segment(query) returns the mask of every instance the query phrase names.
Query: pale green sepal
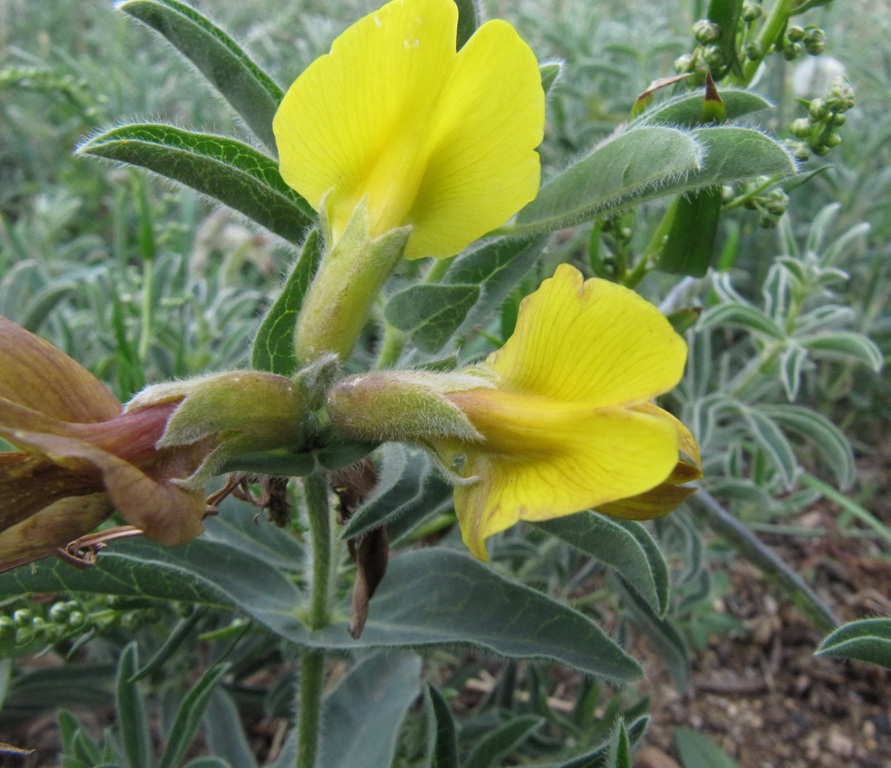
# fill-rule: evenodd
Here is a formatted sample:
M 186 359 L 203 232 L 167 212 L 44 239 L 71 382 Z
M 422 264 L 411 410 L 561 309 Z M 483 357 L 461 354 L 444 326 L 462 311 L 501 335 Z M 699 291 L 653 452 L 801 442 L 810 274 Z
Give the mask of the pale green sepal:
M 323 227 L 326 231 L 326 250 L 318 271 L 305 297 L 296 325 L 294 347 L 298 363 L 308 364 L 326 353 L 333 353 L 343 360 L 348 358 L 367 318 L 371 307 L 386 280 L 401 259 L 412 230 L 411 226 L 396 228 L 374 239 L 370 239 L 367 209 L 364 200 L 356 209 L 340 238 L 333 244 L 327 223 L 323 221 Z
M 170 419 L 163 435 L 156 446 L 160 449 L 193 444 L 206 439 L 214 439 L 218 444 L 192 476 L 184 484 L 189 486 L 216 472 L 234 456 L 285 448 L 299 448 L 303 441 L 305 414 L 304 399 L 298 387 L 288 378 L 269 373 L 253 371 L 232 371 L 179 382 L 169 382 L 151 386 L 136 395 L 126 406 L 127 411 L 158 403 L 182 400 Z
M 336 384 L 329 393 L 327 409 L 333 424 L 345 434 L 361 440 L 386 440 L 427 442 L 434 439 L 452 438 L 474 442 L 483 440 L 482 436 L 462 411 L 445 397 L 448 393 L 495 386 L 490 378 L 478 372 L 433 373 L 426 371 L 413 370 L 361 374 L 344 379 Z

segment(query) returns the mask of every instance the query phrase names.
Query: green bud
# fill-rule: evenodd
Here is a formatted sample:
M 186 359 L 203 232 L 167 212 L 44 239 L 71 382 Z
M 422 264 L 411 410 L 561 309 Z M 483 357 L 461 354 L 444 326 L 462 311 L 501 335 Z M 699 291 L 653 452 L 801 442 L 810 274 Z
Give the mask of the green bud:
M 806 138 L 811 134 L 813 127 L 810 121 L 805 118 L 800 118 L 793 121 L 789 129 L 794 137 L 802 139 Z
M 756 42 L 750 42 L 745 47 L 745 53 L 747 58 L 753 61 L 758 61 L 764 58 L 765 54 L 763 47 Z
M 735 198 L 735 191 L 733 187 L 729 185 L 723 185 L 721 189 L 721 196 L 723 204 L 727 204 Z
M 786 35 L 787 40 L 793 43 L 802 41 L 805 37 L 805 30 L 800 26 L 794 25 L 787 28 Z
M 33 627 L 29 626 L 21 626 L 16 629 L 15 636 L 15 644 L 20 647 L 28 645 L 36 639 L 37 633 Z
M 707 19 L 701 19 L 693 25 L 693 31 L 694 37 L 698 43 L 705 45 L 717 41 L 721 35 L 721 30 L 719 26 L 713 22 Z
M 76 611 L 72 611 L 68 617 L 68 625 L 73 628 L 78 628 L 83 626 L 86 622 L 86 618 L 85 614 L 80 611 L 74 610 Z
M 743 4 L 741 16 L 742 15 L 743 22 L 750 23 L 758 19 L 762 14 L 763 10 L 760 4 L 748 0 Z
M 815 155 L 820 156 L 825 156 L 829 151 L 829 147 L 823 144 L 819 144 L 817 145 L 812 145 L 811 150 Z
M 839 145 L 843 141 L 840 135 L 837 131 L 833 130 L 828 133 L 828 135 L 823 139 L 823 143 L 829 148 L 833 148 Z
M 363 440 L 424 441 L 431 439 L 452 437 L 468 441 L 477 441 L 483 438 L 463 412 L 447 398 L 447 394 L 492 387 L 492 380 L 483 372 L 436 373 L 406 370 L 368 373 L 347 377 L 336 384 L 329 393 L 327 410 L 333 424 L 349 438 Z
M 831 112 L 842 113 L 847 111 L 854 107 L 855 104 L 854 91 L 849 82 L 844 79 L 833 84 L 828 93 L 825 102 L 827 107 Z
M 51 621 L 55 623 L 64 623 L 67 621 L 69 614 L 68 604 L 64 602 L 58 602 L 52 605 L 48 613 L 48 616 Z
M 684 54 L 676 59 L 673 66 L 676 72 L 683 73 L 688 71 L 693 61 L 693 56 L 689 54 Z
M 228 458 L 241 454 L 301 447 L 304 435 L 304 425 L 307 415 L 303 392 L 287 377 L 256 371 L 232 371 L 188 380 L 152 385 L 136 395 L 125 407 L 128 411 L 163 403 L 181 401 L 169 419 L 157 448 L 174 448 L 194 445 L 207 440 L 211 447 L 204 461 L 188 481 L 199 484 L 206 477 L 216 473 Z
M 780 218 L 764 210 L 759 218 L 759 226 L 765 229 L 772 229 L 777 227 Z
M 841 113 L 835 113 L 831 115 L 829 122 L 831 125 L 838 126 L 842 126 L 847 122 L 847 118 L 845 114 Z
M 806 52 L 810 55 L 819 55 L 824 52 L 826 43 L 826 34 L 824 30 L 817 27 L 811 26 L 806 29 L 806 33 L 804 41 Z
M 711 69 L 717 69 L 724 65 L 726 61 L 723 51 L 717 46 L 708 46 L 704 52 L 704 59 Z
M 808 110 L 810 120 L 815 123 L 821 121 L 829 112 L 823 100 L 818 98 L 810 102 Z
M 782 54 L 785 60 L 792 61 L 800 57 L 804 52 L 804 47 L 802 43 L 798 42 L 791 42 L 784 45 L 782 49 Z
M 810 156 L 810 148 L 806 141 L 786 141 L 785 144 L 788 149 L 795 159 L 801 162 L 807 161 Z
M 18 609 L 12 614 L 12 619 L 15 624 L 21 626 L 30 624 L 34 615 L 31 609 L 24 608 L 22 609 Z
M 789 199 L 787 195 L 781 190 L 773 190 L 768 197 L 764 207 L 766 211 L 776 216 L 782 216 L 786 211 L 788 207 Z

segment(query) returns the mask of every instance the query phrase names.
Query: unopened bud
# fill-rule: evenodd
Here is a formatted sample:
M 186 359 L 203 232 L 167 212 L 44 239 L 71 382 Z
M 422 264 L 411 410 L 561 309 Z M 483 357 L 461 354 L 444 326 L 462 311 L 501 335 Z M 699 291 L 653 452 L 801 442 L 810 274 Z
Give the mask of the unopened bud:
M 825 102 L 828 109 L 833 112 L 838 113 L 843 113 L 853 108 L 855 104 L 854 91 L 849 82 L 844 79 L 833 84 L 828 93 Z
M 788 27 L 786 33 L 787 40 L 793 43 L 802 41 L 805 37 L 805 30 L 800 26 L 795 25 Z
M 811 122 L 806 118 L 800 118 L 793 121 L 790 127 L 790 130 L 793 136 L 797 138 L 803 139 L 808 137 L 813 129 Z
M 762 14 L 762 8 L 760 4 L 748 1 L 743 3 L 742 14 L 742 18 L 746 23 L 750 23 L 758 19 Z
M 721 30 L 719 26 L 713 22 L 707 19 L 701 19 L 693 25 L 693 31 L 694 37 L 699 44 L 706 45 L 715 42 L 721 37 Z
M 819 55 L 824 52 L 826 43 L 826 34 L 823 29 L 816 27 L 807 27 L 804 42 L 806 52 L 810 55 Z

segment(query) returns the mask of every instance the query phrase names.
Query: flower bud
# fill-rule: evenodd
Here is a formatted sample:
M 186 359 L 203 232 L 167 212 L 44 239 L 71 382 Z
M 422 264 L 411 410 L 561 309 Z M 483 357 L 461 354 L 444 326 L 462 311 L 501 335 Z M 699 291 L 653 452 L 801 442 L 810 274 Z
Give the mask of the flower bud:
M 758 19 L 762 14 L 763 10 L 760 4 L 748 0 L 743 4 L 742 13 L 742 18 L 746 23 L 750 23 Z
M 854 92 L 853 88 L 849 82 L 845 80 L 840 80 L 832 85 L 825 101 L 826 107 L 831 111 L 837 113 L 842 113 L 847 111 L 854 107 L 855 103 Z
M 713 22 L 707 19 L 699 19 L 693 26 L 693 31 L 694 37 L 699 44 L 706 45 L 715 42 L 721 37 L 721 30 L 719 26 Z
M 805 36 L 805 31 L 801 26 L 794 25 L 787 28 L 786 35 L 788 41 L 795 43 L 804 40 Z
M 790 127 L 790 130 L 793 136 L 800 139 L 806 139 L 811 133 L 813 127 L 810 121 L 805 118 L 800 118 L 795 120 L 794 120 Z
M 824 53 L 826 42 L 826 34 L 824 30 L 820 28 L 811 26 L 806 29 L 806 34 L 804 40 L 805 49 L 808 54 L 815 56 Z
M 334 425 L 351 438 L 370 441 L 387 440 L 425 442 L 432 439 L 453 438 L 475 442 L 483 438 L 461 410 L 445 396 L 450 393 L 493 387 L 490 379 L 484 375 L 466 371 L 452 374 L 432 373 L 421 371 L 392 371 L 351 376 L 337 383 L 329 393 L 327 411 Z
M 179 382 L 171 382 L 150 386 L 135 396 L 126 406 L 126 413 L 160 404 L 179 401 L 157 445 L 159 449 L 193 445 L 206 440 L 212 440 L 218 447 L 208 455 L 191 479 L 198 480 L 214 473 L 225 458 L 242 453 L 266 451 L 300 446 L 303 439 L 305 412 L 303 395 L 289 378 L 269 373 L 254 371 L 232 371 Z

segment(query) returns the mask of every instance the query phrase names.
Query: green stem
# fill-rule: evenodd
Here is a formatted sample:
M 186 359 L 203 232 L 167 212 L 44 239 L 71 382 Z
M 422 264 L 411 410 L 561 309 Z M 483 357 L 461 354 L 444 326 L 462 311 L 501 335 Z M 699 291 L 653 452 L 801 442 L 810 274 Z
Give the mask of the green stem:
M 332 576 L 332 546 L 331 515 L 328 502 L 328 484 L 325 472 L 315 471 L 304 479 L 304 491 L 312 550 L 312 568 L 310 588 L 310 602 L 306 623 L 311 630 L 322 629 L 330 623 L 330 600 Z M 325 664 L 324 650 L 306 647 L 302 650 L 298 697 L 297 732 L 297 768 L 315 768 L 318 749 Z
M 143 290 L 141 306 L 141 322 L 138 352 L 139 359 L 144 362 L 147 358 L 152 339 L 153 313 L 154 269 L 154 263 L 153 259 L 143 261 Z
M 385 323 L 383 340 L 379 354 L 375 366 L 376 370 L 383 370 L 395 366 L 403 350 L 406 338 L 405 334 L 394 326 L 389 323 Z
M 691 504 L 704 514 L 711 529 L 721 536 L 749 561 L 786 591 L 788 596 L 807 616 L 820 631 L 830 632 L 839 625 L 839 620 L 832 611 L 796 572 L 763 543 L 742 523 L 734 517 L 707 491 L 701 488 L 688 499 Z
M 778 0 L 771 10 L 762 27 L 755 42 L 767 56 L 771 48 L 782 33 L 791 14 L 791 6 L 795 4 L 789 0 Z M 735 84 L 746 87 L 754 77 L 761 63 L 761 59 L 747 61 L 743 68 L 743 74 Z

